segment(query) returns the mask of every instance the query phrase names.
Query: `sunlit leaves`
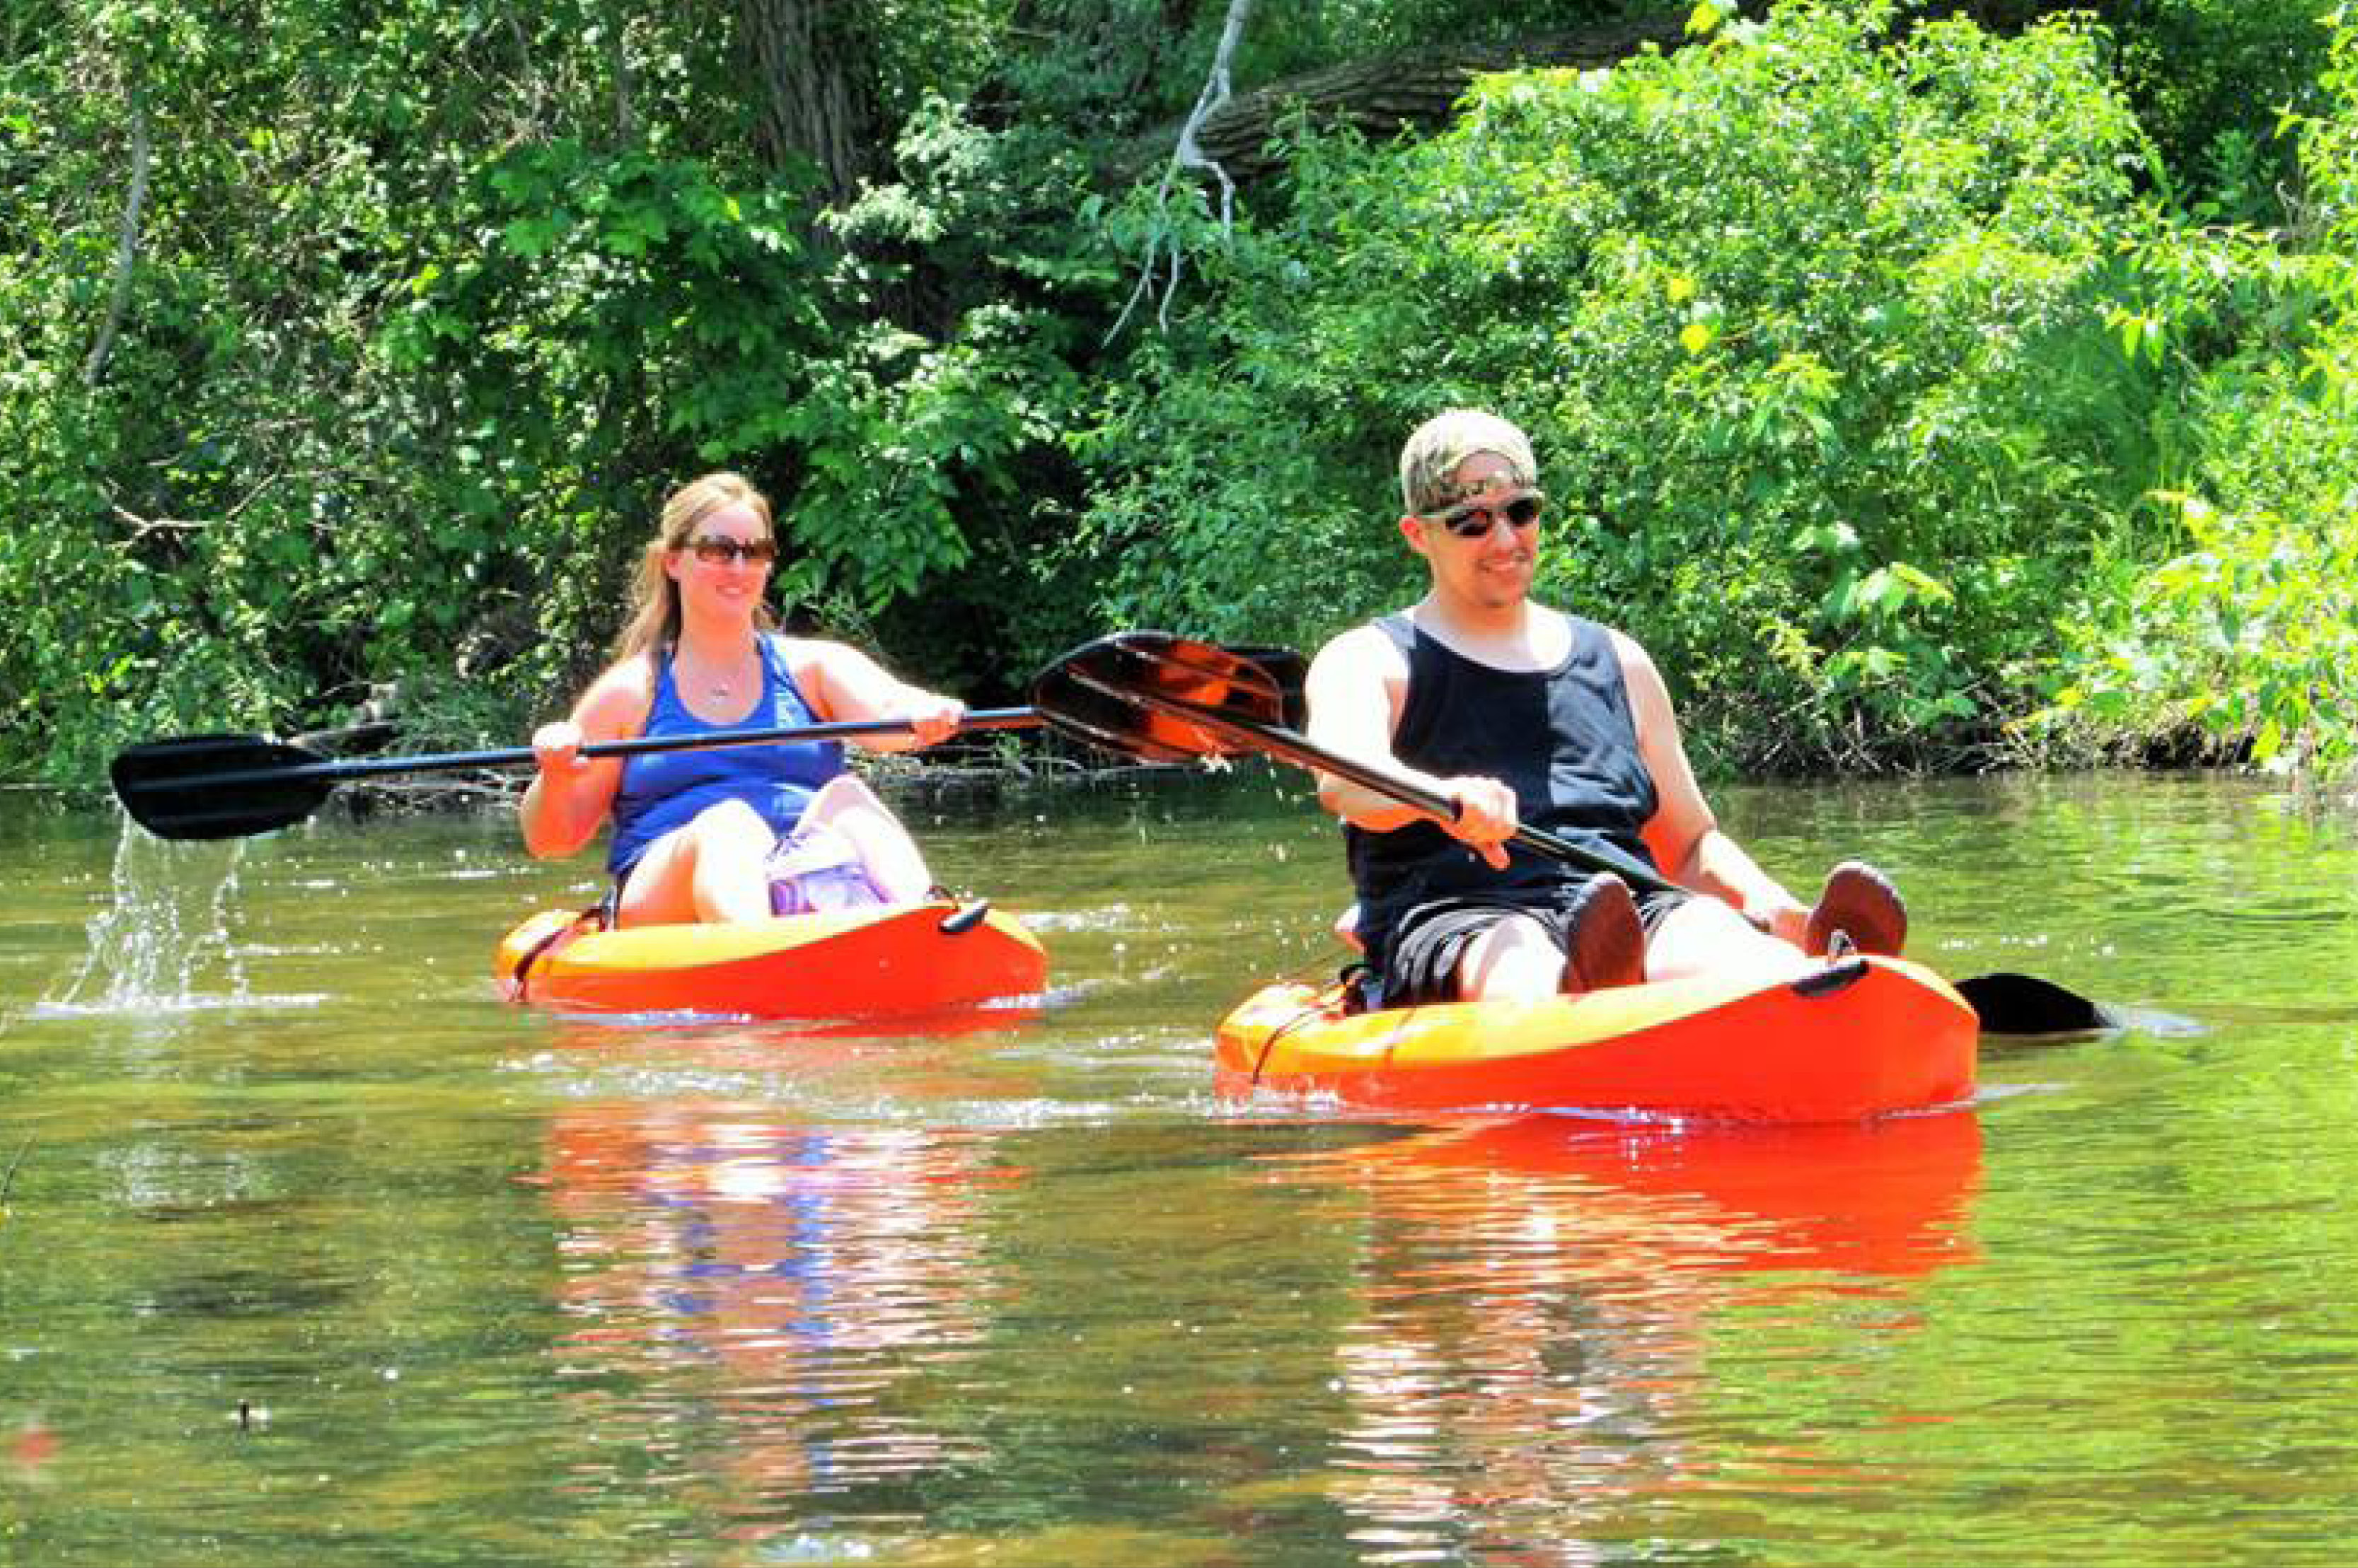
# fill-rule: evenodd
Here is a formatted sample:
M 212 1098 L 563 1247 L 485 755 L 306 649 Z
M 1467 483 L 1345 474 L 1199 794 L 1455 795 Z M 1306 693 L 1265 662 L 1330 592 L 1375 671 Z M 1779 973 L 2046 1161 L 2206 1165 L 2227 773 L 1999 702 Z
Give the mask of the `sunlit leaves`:
M 2151 498 L 2179 546 L 2157 565 L 2121 560 L 2112 568 L 2124 587 L 2082 637 L 2058 699 L 2061 712 L 2146 730 L 2195 728 L 2274 768 L 2358 766 L 2358 435 L 2351 418 L 2358 379 L 2358 296 L 2349 287 L 2348 242 L 2358 238 L 2347 160 L 2358 143 L 2358 18 L 2344 16 L 2324 85 L 2331 99 L 2324 113 L 2294 116 L 2303 163 L 2339 244 L 2316 255 L 2282 255 L 2234 231 L 2208 246 L 2139 250 L 2139 274 L 2171 288 L 2177 317 L 2214 330 L 2221 322 L 2252 322 L 2244 354 L 2202 378 L 2194 393 L 2205 419 L 2189 481 L 2158 488 Z M 2183 331 L 2163 333 L 2160 309 L 2122 307 L 2111 320 L 2131 356 L 2175 353 Z
M 1401 432 L 1448 401 L 1495 406 L 1531 428 L 1551 496 L 1566 498 L 1542 565 L 1547 596 L 1615 618 L 1657 649 L 1700 728 L 1728 722 L 1733 752 L 1790 761 L 1818 747 L 1901 749 L 1984 710 L 1993 691 L 2022 705 L 2055 613 L 2114 493 L 2138 494 L 2152 476 L 2117 477 L 2112 430 L 2140 393 L 2103 324 L 2118 236 L 2138 211 L 2122 160 L 2136 156 L 2136 129 L 2106 81 L 2102 40 L 2076 25 L 1998 40 L 1959 22 L 1924 27 L 1887 49 L 1881 9 L 1788 6 L 1701 47 L 1596 73 L 1541 72 L 1479 83 L 1459 130 L 1403 153 L 1308 148 L 1289 233 L 1249 237 L 1199 370 L 1177 369 L 1130 418 L 1137 476 L 1096 517 L 1147 546 L 1121 557 L 1115 614 L 1252 618 L 1307 642 L 1404 590 L 1379 528 L 1390 456 Z M 1291 523 L 1281 537 L 1238 524 L 1237 466 Z M 1736 728 L 1763 704 L 1781 715 L 1774 738 Z M 1338 570 L 1371 586 L 1355 597 L 1325 587 Z
M 2160 312 L 2153 310 L 2138 310 L 2116 307 L 2106 311 L 2105 321 L 2118 335 L 2123 354 L 2127 359 L 2158 364 L 2162 358 L 2167 332 L 2167 323 Z

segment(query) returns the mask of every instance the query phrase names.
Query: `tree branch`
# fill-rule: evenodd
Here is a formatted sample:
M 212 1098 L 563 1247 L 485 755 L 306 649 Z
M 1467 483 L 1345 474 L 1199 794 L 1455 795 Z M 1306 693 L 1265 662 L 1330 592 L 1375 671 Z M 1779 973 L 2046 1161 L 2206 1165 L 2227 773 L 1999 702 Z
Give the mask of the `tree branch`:
M 150 144 L 147 119 L 140 92 L 135 82 L 130 90 L 132 155 L 131 179 L 119 230 L 110 306 L 81 376 L 85 390 L 96 387 L 127 309 L 137 252 L 139 223 L 148 179 Z
M 1535 68 L 1599 69 L 1613 66 L 1651 46 L 1666 53 L 1702 39 L 1685 28 L 1693 7 L 1681 0 L 1654 16 L 1598 25 L 1580 30 L 1489 44 L 1429 45 L 1356 60 L 1293 77 L 1233 97 L 1209 114 L 1195 115 L 1175 135 L 1184 138 L 1192 127 L 1203 157 L 1217 162 L 1238 185 L 1250 185 L 1282 168 L 1282 155 L 1270 151 L 1276 129 L 1287 113 L 1299 109 L 1314 125 L 1351 124 L 1377 136 L 1443 125 L 1476 74 Z M 2092 10 L 2107 16 L 2122 0 L 1929 0 L 1894 21 L 1896 38 L 1937 16 L 1963 14 L 1992 31 L 2016 32 L 2065 11 Z M 1108 168 L 1115 185 L 1136 181 L 1175 135 L 1168 124 L 1131 143 Z M 1754 0 L 1740 0 L 1743 12 L 1758 13 Z
M 633 83 L 627 43 L 627 18 L 620 7 L 616 7 L 611 20 L 615 97 L 615 130 L 617 146 L 628 147 L 635 139 Z
M 1619 63 L 1650 44 L 1667 51 L 1691 41 L 1682 16 L 1620 23 L 1510 42 L 1406 49 L 1305 73 L 1234 96 L 1194 127 L 1202 155 L 1221 164 L 1238 183 L 1250 185 L 1282 167 L 1282 156 L 1271 154 L 1271 144 L 1282 118 L 1297 108 L 1317 125 L 1352 124 L 1379 136 L 1444 124 L 1476 74 L 1541 67 L 1598 68 Z M 1134 142 L 1112 171 L 1121 184 L 1136 179 L 1154 147 L 1165 145 L 1175 134 L 1167 127 Z
M 1152 232 L 1137 283 L 1104 341 L 1109 343 L 1118 337 L 1155 278 L 1159 256 L 1167 245 L 1170 272 L 1157 308 L 1157 326 L 1167 330 L 1169 308 L 1180 280 L 1184 252 L 1173 234 L 1168 217 L 1172 189 L 1183 169 L 1209 169 L 1221 189 L 1220 222 L 1224 236 L 1232 227 L 1235 185 L 1220 161 L 1204 153 L 1198 133 L 1231 98 L 1230 64 L 1255 0 L 1231 0 L 1210 73 L 1188 118 L 1182 126 L 1155 198 L 1157 222 Z

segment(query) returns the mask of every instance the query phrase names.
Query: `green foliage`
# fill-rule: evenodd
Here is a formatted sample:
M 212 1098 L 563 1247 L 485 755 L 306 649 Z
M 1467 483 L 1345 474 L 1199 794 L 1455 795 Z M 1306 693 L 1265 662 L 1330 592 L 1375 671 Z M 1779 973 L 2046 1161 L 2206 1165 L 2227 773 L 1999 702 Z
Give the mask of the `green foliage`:
M 2119 40 L 2121 79 L 2159 154 L 2158 168 L 2197 217 L 2270 225 L 2286 220 L 2286 192 L 2299 201 L 2296 148 L 2276 132 L 2286 109 L 2312 109 L 2330 40 L 2322 0 L 2114 0 L 2100 9 Z
M 988 132 L 945 101 L 932 99 L 912 117 L 896 147 L 897 181 L 871 189 L 831 222 L 861 263 L 849 297 L 870 316 L 813 364 L 813 383 L 786 416 L 784 432 L 805 456 L 805 476 L 782 523 L 820 559 L 860 568 L 834 574 L 871 612 L 930 589 L 943 574 L 971 566 L 979 542 L 1016 549 L 1036 496 L 1027 481 L 1057 447 L 1080 399 L 1089 303 L 1116 287 L 1120 275 L 1103 243 L 1070 215 L 1091 209 L 1086 170 L 1065 138 L 1033 128 Z M 889 301 L 914 301 L 899 313 L 915 326 L 893 319 Z
M 871 610 L 918 594 L 1030 519 L 1029 481 L 1075 384 L 1061 300 L 1114 277 L 1076 225 L 1076 163 L 1021 133 L 986 138 L 925 93 L 971 85 L 1005 27 L 1004 5 L 871 6 L 886 101 L 923 102 L 896 209 L 910 235 L 872 214 L 827 229 L 803 186 L 758 165 L 734 36 L 702 14 L 572 0 L 534 9 L 318 0 L 170 6 L 59 0 L 0 28 L 0 502 L 29 525 L 0 541 L 0 613 L 40 634 L 0 650 L 9 723 L 0 765 L 85 781 L 123 739 L 174 730 L 318 724 L 372 685 L 396 681 L 419 722 L 494 721 L 508 737 L 594 666 L 619 618 L 623 579 L 665 490 L 702 467 L 741 466 L 773 491 L 795 561 L 784 589 Z M 115 243 L 132 181 L 135 114 L 153 147 L 120 333 L 86 375 L 116 284 Z M 1035 241 L 1026 228 L 1044 203 L 1060 221 Z
M 344 649 L 313 627 L 345 585 L 314 579 L 308 569 L 350 499 L 342 482 L 365 467 L 327 437 L 355 339 L 347 298 L 334 280 L 383 232 L 358 149 L 299 116 L 268 130 L 249 114 L 276 92 L 302 93 L 319 16 L 291 9 L 278 29 L 235 49 L 185 7 L 60 5 L 60 25 L 13 62 L 4 209 L 27 215 L 10 232 L 0 284 L 0 335 L 12 350 L 0 395 L 0 491 L 16 520 L 0 578 L 0 614 L 37 633 L 0 654 L 0 687 L 10 694 L 13 744 L 81 777 L 123 724 L 225 722 L 295 699 L 315 668 L 337 669 Z M 132 267 L 121 269 L 117 251 L 143 135 L 150 154 Z M 251 232 L 272 258 L 268 268 L 224 269 L 215 254 L 225 232 Z
M 1316 140 L 1299 150 L 1291 227 L 1246 236 L 1226 258 L 1225 290 L 1168 365 L 1115 401 L 1089 449 L 1101 482 L 1089 535 L 1112 565 L 1107 615 L 1312 641 L 1409 591 L 1417 575 L 1390 533 L 1390 452 L 1415 421 L 1453 401 L 1498 407 L 1533 432 L 1554 510 L 1545 587 L 1628 626 L 1685 682 L 1693 718 L 1725 749 L 1761 764 L 1902 755 L 2025 699 L 2055 601 L 2121 512 L 2158 479 L 2159 377 L 2121 358 L 2106 328 L 2120 233 L 2137 231 L 2137 128 L 2108 82 L 2099 38 L 2067 22 L 2006 41 L 1947 22 L 1883 48 L 1887 8 L 1790 5 L 1710 45 L 1595 74 L 1538 73 L 1486 82 L 1456 130 L 1403 151 Z
M 764 164 L 740 11 L 590 0 L 508 7 L 462 0 L 27 0 L 0 15 L 0 772 L 88 782 L 124 739 L 196 728 L 317 728 L 387 682 L 438 741 L 511 741 L 598 663 L 661 496 L 702 468 L 742 468 L 774 496 L 804 623 L 873 633 L 902 668 L 983 692 L 1113 619 L 1303 643 L 1416 593 L 1421 572 L 1393 532 L 1392 455 L 1407 428 L 1447 402 L 1497 406 L 1533 429 L 1552 498 L 1548 593 L 1631 626 L 1674 673 L 1706 746 L 1762 765 L 1953 758 L 2060 690 L 2132 730 L 2202 718 L 2294 757 L 2350 751 L 2334 629 L 2348 622 L 2349 424 L 2357 133 L 2347 39 L 2331 71 L 2309 0 L 2107 0 L 2102 16 L 1999 41 L 1953 21 L 1887 43 L 1923 7 L 1800 3 L 1612 73 L 1504 77 L 1477 90 L 1455 130 L 1417 147 L 1292 130 L 1284 187 L 1250 189 L 1233 233 L 1193 189 L 1168 207 L 1099 182 L 1195 102 L 1228 8 L 1147 0 L 854 0 L 874 96 L 895 127 L 883 178 L 827 211 L 802 174 Z M 1257 8 L 1235 69 L 1238 91 L 1371 54 L 1566 31 L 1628 14 L 1735 12 L 1606 0 L 1322 0 Z M 1159 290 L 1109 332 L 1153 240 L 1185 257 L 1167 330 Z
M 705 162 L 556 141 L 515 148 L 482 165 L 437 247 L 417 257 L 405 299 L 373 347 L 386 376 L 432 395 L 407 410 L 408 438 L 440 460 L 437 486 L 446 519 L 436 540 L 470 558 L 448 565 L 493 577 L 508 593 L 536 594 L 544 662 L 525 678 L 545 690 L 576 679 L 612 634 L 625 579 L 667 488 L 695 468 L 749 467 L 783 437 L 797 373 L 826 336 L 817 291 L 820 268 L 803 232 L 804 209 L 789 189 L 723 187 Z
M 2358 757 L 2358 491 L 2344 490 L 2327 512 L 2289 516 L 2262 508 L 2223 514 L 2192 494 L 2165 497 L 2180 510 L 2189 548 L 2137 582 L 2112 634 L 2084 647 L 2061 704 L 2100 725 L 2149 733 L 2177 725 L 2199 726 L 2227 742 L 2247 742 L 2255 762 L 2278 772 L 2314 766 L 2339 773 Z M 2337 430 L 2329 438 L 2347 475 L 2353 444 Z
M 2342 13 L 2323 112 L 2289 119 L 2328 251 L 2234 267 L 2180 243 L 2178 276 L 2269 277 L 2274 316 L 2235 332 L 2242 354 L 2204 373 L 2191 390 L 2191 438 L 2200 452 L 2185 485 L 2159 496 L 2178 524 L 2177 548 L 2156 568 L 2135 557 L 2110 563 L 2103 578 L 2119 590 L 2093 600 L 2060 698 L 2060 711 L 2113 733 L 2148 734 L 2190 724 L 2275 767 L 2345 771 L 2358 762 L 2358 272 L 2350 260 L 2358 225 L 2358 20 Z

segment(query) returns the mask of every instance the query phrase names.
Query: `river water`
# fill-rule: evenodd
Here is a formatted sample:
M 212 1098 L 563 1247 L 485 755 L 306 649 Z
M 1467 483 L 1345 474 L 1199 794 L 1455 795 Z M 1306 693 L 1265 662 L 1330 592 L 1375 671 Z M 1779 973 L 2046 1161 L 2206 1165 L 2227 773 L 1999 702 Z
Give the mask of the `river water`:
M 530 863 L 498 818 L 341 819 L 235 845 L 162 845 L 96 816 L 0 796 L 0 1563 L 978 1564 L 2347 1564 L 2358 1548 L 2358 810 L 2244 780 L 2122 775 L 1719 793 L 1730 825 L 1797 886 L 1840 855 L 1866 853 L 1910 892 L 1918 956 L 1955 976 L 2013 968 L 2202 1025 L 1987 1051 L 1971 1109 L 1857 1129 L 1662 1130 L 1552 1119 L 1428 1127 L 1227 1106 L 1211 1095 L 1210 1026 L 1261 979 L 1332 969 L 1340 849 L 1294 778 L 1253 771 L 910 808 L 945 881 L 989 891 L 1043 934 L 1055 989 L 1038 1020 L 967 1035 L 812 1041 L 758 1027 L 613 1028 L 514 1011 L 493 996 L 490 948 L 525 913 L 594 894 L 594 865 Z

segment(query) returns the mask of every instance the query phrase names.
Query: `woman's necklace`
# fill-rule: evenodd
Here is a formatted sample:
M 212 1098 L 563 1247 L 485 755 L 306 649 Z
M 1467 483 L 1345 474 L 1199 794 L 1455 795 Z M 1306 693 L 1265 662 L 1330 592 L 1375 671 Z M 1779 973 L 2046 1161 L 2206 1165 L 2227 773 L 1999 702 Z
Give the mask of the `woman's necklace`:
M 741 659 L 735 670 L 726 672 L 715 671 L 703 678 L 703 685 L 709 697 L 717 699 L 730 697 L 740 682 L 744 667 Z

